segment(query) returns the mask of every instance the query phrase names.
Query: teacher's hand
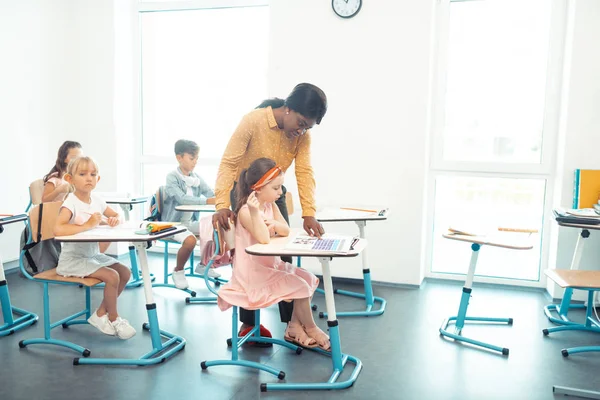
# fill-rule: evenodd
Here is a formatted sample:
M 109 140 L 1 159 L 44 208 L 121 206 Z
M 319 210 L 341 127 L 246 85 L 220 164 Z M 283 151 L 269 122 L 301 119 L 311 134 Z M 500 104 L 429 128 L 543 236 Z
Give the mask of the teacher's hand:
M 217 222 L 225 230 L 229 230 L 230 226 L 229 220 L 230 221 L 235 224 L 235 216 L 233 212 L 229 209 L 219 209 L 212 217 L 212 221 L 214 229 L 217 229 Z
M 311 236 L 315 236 L 321 239 L 321 235 L 325 233 L 324 229 L 321 224 L 317 221 L 315 217 L 311 217 L 307 216 L 303 218 L 304 222 L 303 226 L 305 231 Z

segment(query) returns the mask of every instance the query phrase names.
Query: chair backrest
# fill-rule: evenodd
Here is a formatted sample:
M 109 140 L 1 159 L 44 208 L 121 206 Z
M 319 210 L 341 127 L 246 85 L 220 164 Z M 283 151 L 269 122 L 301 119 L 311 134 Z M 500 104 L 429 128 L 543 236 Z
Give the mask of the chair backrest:
M 231 251 L 235 249 L 235 225 L 230 223 L 230 229 L 228 230 L 223 229 L 219 224 L 216 233 L 217 247 L 218 251 L 217 256 L 223 256 L 226 252 Z
M 34 206 L 29 212 L 29 219 L 31 231 L 31 240 L 34 242 L 44 241 L 45 240 L 54 238 L 54 228 L 60 209 L 62 202 L 52 202 L 48 203 L 44 203 Z M 42 219 L 40 222 L 40 213 Z M 41 236 L 37 233 L 41 233 Z
M 162 221 L 162 214 L 164 202 L 164 198 L 165 186 L 159 186 L 150 202 L 150 217 L 146 219 L 148 220 Z
M 28 212 L 33 205 L 37 205 L 42 203 L 42 200 L 44 188 L 44 183 L 43 179 L 39 179 L 32 181 L 29 187 L 30 201 L 25 211 Z
M 294 212 L 294 206 L 292 194 L 290 192 L 286 192 L 285 198 L 288 215 L 292 215 Z

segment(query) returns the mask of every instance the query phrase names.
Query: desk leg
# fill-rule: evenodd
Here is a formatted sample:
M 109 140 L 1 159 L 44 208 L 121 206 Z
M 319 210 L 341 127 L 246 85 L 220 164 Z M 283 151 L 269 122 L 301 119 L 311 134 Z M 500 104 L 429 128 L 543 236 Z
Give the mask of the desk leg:
M 138 242 L 135 244 L 139 255 L 146 302 L 146 308 L 148 316 L 148 323 L 143 324 L 143 330 L 150 330 L 152 346 L 152 350 L 136 359 L 100 359 L 86 358 L 74 360 L 74 365 L 83 364 L 118 365 L 146 365 L 157 364 L 162 362 L 174 355 L 185 347 L 186 340 L 180 336 L 172 334 L 166 331 L 160 330 L 159 323 L 156 312 L 156 305 L 153 298 L 151 278 L 149 273 L 146 249 L 147 244 L 143 242 Z M 163 337 L 168 341 L 162 342 Z
M 472 285 L 479 252 L 481 245 L 475 243 L 471 245 L 472 253 L 469 267 L 462 293 L 461 299 L 457 316 L 451 317 L 445 320 L 439 330 L 441 336 L 449 337 L 457 341 L 465 342 L 499 352 L 505 355 L 509 355 L 509 349 L 489 344 L 462 336 L 462 330 L 466 321 L 488 322 L 495 323 L 505 323 L 511 326 L 513 322 L 512 318 L 498 318 L 476 317 L 466 317 L 467 311 L 472 291 Z M 449 324 L 454 321 L 456 326 L 453 333 L 448 330 Z
M 568 387 L 558 386 L 553 386 L 553 393 L 557 394 L 561 394 L 567 396 L 574 396 L 582 398 L 595 399 L 600 399 L 600 392 L 596 391 L 587 390 Z
M 130 211 L 132 207 L 130 204 L 120 204 L 120 206 L 124 212 L 124 215 L 125 221 L 129 221 L 130 217 Z
M 352 297 L 365 299 L 366 309 L 363 311 L 341 312 L 337 313 L 337 317 L 356 316 L 378 316 L 384 313 L 386 305 L 386 300 L 380 297 L 373 296 L 373 290 L 371 281 L 369 265 L 367 253 L 367 247 L 362 252 L 363 278 L 364 289 L 365 293 L 360 293 L 344 290 L 335 289 L 333 292 L 336 294 L 344 295 Z M 365 231 L 366 227 L 366 221 L 356 221 L 357 226 L 358 224 L 361 239 L 365 239 L 366 235 Z M 375 302 L 379 302 L 381 305 L 378 310 L 372 310 Z M 329 313 L 319 312 L 319 318 L 326 318 Z
M 2 312 L 3 314 L 4 324 L 0 326 L 0 337 L 7 336 L 21 329 L 36 323 L 38 319 L 37 315 L 13 306 L 11 304 L 7 281 L 6 282 L 2 260 L 0 257 L 0 300 Z M 15 319 L 13 318 L 13 314 L 19 315 L 19 318 Z
M 544 313 L 551 322 L 561 325 L 565 325 L 578 324 L 569 320 L 568 316 L 567 316 L 569 309 L 582 309 L 586 306 L 582 304 L 570 305 L 573 292 L 573 288 L 566 288 L 563 295 L 560 305 L 554 304 L 547 305 L 544 309 Z M 569 270 L 578 270 L 585 245 L 587 239 L 590 235 L 590 231 L 586 229 L 583 229 L 578 237 L 575 249 Z M 553 311 L 557 312 L 558 318 L 554 317 L 552 314 Z
M 332 282 L 330 268 L 330 258 L 323 256 L 320 260 L 322 267 L 325 292 L 326 307 L 328 315 L 328 324 L 331 347 L 331 352 L 327 352 L 317 349 L 311 349 L 313 350 L 332 357 L 333 372 L 329 379 L 326 383 L 313 383 L 295 384 L 291 383 L 281 384 L 277 383 L 273 384 L 261 384 L 261 391 L 286 390 L 322 390 L 343 389 L 352 386 L 356 380 L 362 368 L 362 363 L 358 358 L 342 353 L 338 322 L 336 314 Z M 348 361 L 355 364 L 354 369 L 346 381 L 336 382 Z

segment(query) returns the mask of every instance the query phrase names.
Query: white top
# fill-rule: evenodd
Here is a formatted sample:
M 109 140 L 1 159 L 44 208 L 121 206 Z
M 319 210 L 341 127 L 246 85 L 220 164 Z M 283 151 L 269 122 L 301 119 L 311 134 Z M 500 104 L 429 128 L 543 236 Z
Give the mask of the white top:
M 201 205 L 176 205 L 175 210 L 179 211 L 200 212 L 215 212 L 216 210 L 215 205 L 212 205 L 205 204 Z
M 98 242 L 89 242 L 87 243 L 65 243 L 63 244 L 57 267 L 57 274 L 64 276 L 86 277 L 95 272 L 100 268 L 116 264 L 117 260 L 99 252 Z M 93 213 L 98 213 L 103 214 L 107 207 L 103 199 L 95 194 L 91 194 L 90 203 L 82 202 L 73 192 L 67 196 L 60 209 L 67 208 L 72 214 L 68 224 L 82 225 L 88 221 Z
M 254 255 L 287 256 L 320 257 L 357 257 L 367 245 L 366 239 L 362 239 L 355 245 L 354 249 L 346 253 L 340 253 L 329 251 L 301 250 L 297 249 L 286 249 L 286 245 L 298 235 L 298 234 L 305 233 L 302 229 L 291 229 L 288 237 L 273 237 L 269 244 L 257 244 L 250 246 L 245 249 L 248 254 Z
M 390 212 L 386 209 L 372 208 L 367 207 L 363 209 L 347 209 L 331 207 L 327 207 L 316 213 L 316 219 L 321 222 L 333 222 L 337 221 L 341 222 L 346 221 L 367 221 L 386 220 Z

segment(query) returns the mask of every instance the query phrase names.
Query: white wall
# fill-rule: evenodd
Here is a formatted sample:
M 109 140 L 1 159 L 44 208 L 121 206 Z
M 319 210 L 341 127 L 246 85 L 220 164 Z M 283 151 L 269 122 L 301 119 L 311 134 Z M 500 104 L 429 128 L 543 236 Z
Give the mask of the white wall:
M 59 145 L 67 138 L 77 140 L 78 136 L 69 136 L 72 132 L 69 116 L 71 107 L 71 88 L 67 81 L 75 70 L 70 62 L 71 52 L 69 41 L 72 34 L 72 25 L 67 1 L 31 1 L 3 1 L 0 6 L 0 52 L 2 60 L 0 64 L 1 87 L 0 92 L 0 188 L 1 194 L 0 213 L 12 213 L 23 212 L 29 201 L 28 184 L 46 174 L 54 163 Z M 5 233 L 0 236 L 0 254 L 4 262 L 18 258 L 18 234 L 23 228 L 22 223 L 7 226 Z
M 557 197 L 560 205 L 571 207 L 573 192 L 573 171 L 578 168 L 587 169 L 600 169 L 600 158 L 597 153 L 600 146 L 600 49 L 597 42 L 600 35 L 600 2 L 596 0 L 578 0 L 570 2 L 570 33 L 567 38 L 567 54 L 563 92 L 563 108 L 561 118 L 561 127 L 564 138 L 564 147 L 559 155 L 562 159 L 562 165 L 558 177 L 562 182 L 560 193 Z M 558 244 L 555 263 L 549 267 L 569 268 L 579 230 L 561 227 L 558 231 Z M 591 230 L 591 236 L 586 240 L 585 249 L 581 262 L 581 269 L 600 269 L 600 232 Z M 555 297 L 560 297 L 562 292 L 553 284 L 549 282 L 549 292 Z
M 361 11 L 355 18 L 344 20 L 334 15 L 330 3 L 319 0 L 306 0 L 299 2 L 271 0 L 271 15 L 269 89 L 271 95 L 285 97 L 296 83 L 307 81 L 320 86 L 328 95 L 329 107 L 322 124 L 313 130 L 312 160 L 316 175 L 318 205 L 361 205 L 378 204 L 390 206 L 392 212 L 389 221 L 368 224 L 367 236 L 370 240 L 369 254 L 372 279 L 380 281 L 420 284 L 422 275 L 422 215 L 427 166 L 427 118 L 429 87 L 430 49 L 433 1 L 385 0 L 364 3 Z M 338 260 L 333 263 L 333 274 L 337 276 L 362 277 L 360 259 Z M 359 231 L 354 224 L 328 224 L 326 230 L 355 235 Z M 320 271 L 313 262 L 308 264 L 311 270 Z M 300 224 L 299 211 L 293 220 Z M 293 182 L 289 173 L 285 181 Z

